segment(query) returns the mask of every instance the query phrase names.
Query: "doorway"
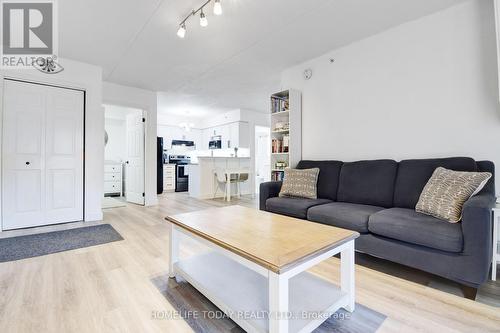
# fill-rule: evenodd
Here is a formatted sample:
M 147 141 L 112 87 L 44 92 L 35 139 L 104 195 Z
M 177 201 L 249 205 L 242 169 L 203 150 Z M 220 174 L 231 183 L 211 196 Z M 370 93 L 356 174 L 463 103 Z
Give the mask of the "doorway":
M 104 171 L 104 189 L 103 208 L 113 208 L 123 206 L 127 203 L 132 203 L 141 205 L 145 204 L 145 138 L 144 115 L 143 110 L 113 105 L 104 105 L 105 119 L 105 142 Z
M 264 182 L 270 181 L 271 172 L 270 170 L 271 162 L 271 157 L 270 128 L 261 126 L 255 126 L 255 187 L 256 185 L 255 193 L 259 194 L 260 184 Z
M 4 79 L 2 150 L 2 227 L 6 230 L 78 221 L 82 221 L 84 214 L 84 162 L 83 158 L 84 144 L 85 91 L 8 79 Z

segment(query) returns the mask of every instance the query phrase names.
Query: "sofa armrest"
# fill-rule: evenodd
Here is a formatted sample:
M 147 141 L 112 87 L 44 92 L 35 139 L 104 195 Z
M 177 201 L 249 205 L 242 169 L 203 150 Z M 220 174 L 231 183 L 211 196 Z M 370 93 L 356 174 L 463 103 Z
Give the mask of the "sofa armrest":
M 472 197 L 464 204 L 462 214 L 462 230 L 464 238 L 464 254 L 474 256 L 476 260 L 489 267 L 492 257 L 492 208 L 495 204 L 495 196 L 489 193 L 484 193 Z
M 282 183 L 281 181 L 274 181 L 270 182 L 260 183 L 259 205 L 259 209 L 262 210 L 266 210 L 266 203 L 267 199 L 278 196 L 281 189 Z

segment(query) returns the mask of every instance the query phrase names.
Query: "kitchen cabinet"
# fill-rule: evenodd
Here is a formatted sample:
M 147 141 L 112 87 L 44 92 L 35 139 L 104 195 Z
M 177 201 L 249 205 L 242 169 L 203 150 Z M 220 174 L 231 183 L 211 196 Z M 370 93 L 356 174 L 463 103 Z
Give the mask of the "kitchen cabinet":
M 249 141 L 250 136 L 249 129 L 249 124 L 245 122 L 236 122 L 228 125 L 229 129 L 229 148 L 236 148 L 234 147 L 243 148 L 249 148 Z
M 175 176 L 176 168 L 175 164 L 164 164 L 163 169 L 163 177 L 164 185 L 163 183 L 164 192 L 175 192 Z
M 229 124 L 207 128 L 202 130 L 202 145 L 200 149 L 208 149 L 209 142 L 213 136 L 221 136 L 222 144 L 222 149 L 235 148 L 233 147 L 244 148 L 249 148 L 250 137 L 249 126 L 248 122 L 234 122 Z

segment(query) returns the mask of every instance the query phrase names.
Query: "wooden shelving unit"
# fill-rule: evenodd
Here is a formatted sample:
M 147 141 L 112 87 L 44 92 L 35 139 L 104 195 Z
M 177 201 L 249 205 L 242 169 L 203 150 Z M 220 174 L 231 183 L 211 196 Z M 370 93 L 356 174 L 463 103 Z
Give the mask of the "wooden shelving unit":
M 271 180 L 283 180 L 284 168 L 289 167 L 295 167 L 302 157 L 301 140 L 301 93 L 297 90 L 290 89 L 271 95 L 270 101 L 271 107 Z

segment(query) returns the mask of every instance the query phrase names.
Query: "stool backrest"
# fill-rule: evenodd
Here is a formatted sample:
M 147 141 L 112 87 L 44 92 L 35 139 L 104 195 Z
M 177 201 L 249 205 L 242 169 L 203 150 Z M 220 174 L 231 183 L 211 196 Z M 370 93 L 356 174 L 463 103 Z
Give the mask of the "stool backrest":
M 226 175 L 223 169 L 219 168 L 218 168 L 214 170 L 214 174 L 218 182 L 221 183 L 226 182 Z

